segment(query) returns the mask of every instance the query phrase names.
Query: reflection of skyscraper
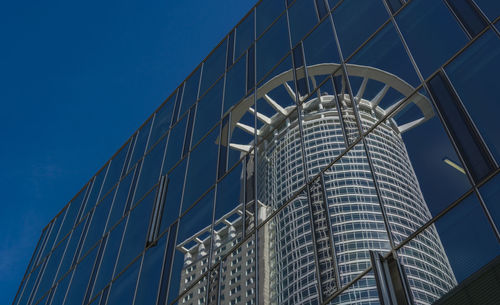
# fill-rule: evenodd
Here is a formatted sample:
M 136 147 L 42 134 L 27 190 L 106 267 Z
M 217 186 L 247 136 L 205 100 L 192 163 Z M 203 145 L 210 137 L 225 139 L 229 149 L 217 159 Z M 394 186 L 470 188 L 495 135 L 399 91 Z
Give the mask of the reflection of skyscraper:
M 398 243 L 431 218 L 405 147 L 401 134 L 432 117 L 433 111 L 427 99 L 418 93 L 405 104 L 415 103 L 424 117 L 399 125 L 391 117 L 379 126 L 366 141 L 372 164 L 370 164 L 363 145 L 356 145 L 345 155 L 279 212 L 276 217 L 261 229 L 259 245 L 266 244 L 266 260 L 260 258 L 259 274 L 266 272 L 266 286 L 258 296 L 262 304 L 315 304 L 319 294 L 323 300 L 336 291 L 340 285 L 345 285 L 370 265 L 370 250 L 386 254 L 391 248 L 386 229 L 387 224 L 394 240 Z M 257 132 L 261 141 L 257 149 L 257 197 L 260 209 L 276 210 L 303 186 L 305 171 L 311 179 L 344 150 L 344 137 L 352 139 L 357 137 L 356 117 L 350 96 L 341 87 L 342 77 L 335 74 L 331 90 L 320 90 L 317 97 L 304 101 L 300 115 L 295 106 L 280 108 L 272 98 L 263 91 L 257 93 L 278 110 L 274 116 L 264 119 L 265 124 Z M 400 252 L 401 260 L 405 262 L 407 279 L 414 286 L 421 287 L 420 295 L 414 300 L 420 304 L 430 304 L 457 284 L 436 230 L 432 228 L 415 243 L 420 247 Z M 363 84 L 354 98 L 362 127 L 367 129 L 386 116 L 389 110 L 377 106 L 390 87 L 404 95 L 414 89 L 396 76 L 374 68 L 350 65 L 348 69 L 352 77 L 363 77 Z M 378 302 L 375 281 L 368 279 L 365 284 L 352 291 L 352 294 L 361 294 L 364 301 Z M 363 99 L 363 92 L 369 79 L 384 83 L 382 88 L 372 100 Z M 234 224 L 223 219 L 218 219 L 230 225 L 223 231 L 214 233 L 216 248 L 220 246 L 220 239 L 236 238 Z M 285 84 L 292 79 L 291 71 L 285 71 L 261 87 L 270 87 Z M 181 290 L 188 287 L 188 271 L 196 267 L 191 254 L 187 253 Z M 328 64 L 312 67 L 310 74 L 333 70 L 337 65 Z M 380 205 L 370 166 L 377 172 L 378 193 L 383 200 L 384 210 Z M 254 299 L 254 295 L 238 294 L 237 303 Z M 242 113 L 246 104 L 242 102 L 240 108 L 233 109 L 236 119 Z M 200 255 L 205 247 L 201 241 L 194 252 Z M 193 240 L 204 234 L 208 241 L 211 237 L 208 232 L 200 232 Z M 231 143 L 234 148 L 245 147 L 240 143 Z M 341 302 L 349 303 L 348 295 Z M 241 216 L 235 223 L 241 225 Z M 301 151 L 302 141 L 306 151 Z M 315 262 L 320 267 L 316 271 Z

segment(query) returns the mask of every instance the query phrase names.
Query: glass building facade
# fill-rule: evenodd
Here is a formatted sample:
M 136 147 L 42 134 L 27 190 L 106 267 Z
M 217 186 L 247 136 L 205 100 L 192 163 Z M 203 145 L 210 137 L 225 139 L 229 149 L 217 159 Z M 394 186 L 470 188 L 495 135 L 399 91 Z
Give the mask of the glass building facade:
M 500 68 L 500 1 L 489 0 L 262 0 L 245 16 L 120 149 L 44 229 L 12 305 L 58 305 L 271 304 L 498 304 L 500 297 L 500 174 L 500 129 L 496 121 L 500 106 L 498 72 Z

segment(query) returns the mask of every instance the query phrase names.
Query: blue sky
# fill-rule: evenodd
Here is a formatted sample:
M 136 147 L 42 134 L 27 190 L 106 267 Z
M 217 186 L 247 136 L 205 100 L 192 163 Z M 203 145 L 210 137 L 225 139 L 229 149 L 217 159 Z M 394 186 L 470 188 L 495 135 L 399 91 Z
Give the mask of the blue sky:
M 0 207 L 0 299 L 7 305 L 12 301 L 42 229 L 83 185 L 91 177 L 245 14 L 257 0 L 221 1 L 91 1 L 5 1 L 0 12 L 0 36 L 2 40 L 0 51 L 0 138 L 2 142 L 0 155 L 3 165 L 0 174 L 0 189 L 2 196 Z

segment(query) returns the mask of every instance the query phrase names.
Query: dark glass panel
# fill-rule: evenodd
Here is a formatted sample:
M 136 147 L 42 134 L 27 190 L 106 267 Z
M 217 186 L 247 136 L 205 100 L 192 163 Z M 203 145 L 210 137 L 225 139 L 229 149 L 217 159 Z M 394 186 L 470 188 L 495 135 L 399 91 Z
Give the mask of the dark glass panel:
M 158 290 L 162 268 L 164 254 L 165 254 L 166 241 L 168 234 L 164 234 L 162 238 L 160 238 L 155 246 L 148 248 L 144 255 L 140 274 L 138 281 L 134 304 L 138 305 L 155 304 L 157 297 Z
M 140 266 L 141 259 L 138 259 L 113 282 L 110 288 L 107 304 L 111 305 L 115 304 L 126 305 L 131 305 L 133 301 L 136 286 L 136 282 Z
M 179 228 L 179 232 L 177 237 L 176 250 L 174 257 L 174 262 L 170 282 L 169 303 L 178 295 L 185 290 L 199 278 L 201 274 L 208 270 L 209 264 L 209 255 L 211 247 L 211 229 L 214 200 L 214 191 L 212 190 L 207 194 L 195 205 L 180 218 Z M 190 261 L 196 262 L 196 272 L 186 272 Z
M 196 101 L 198 97 L 199 86 L 200 74 L 201 69 L 199 67 L 190 77 L 185 83 L 181 106 L 179 115 L 180 113 L 181 117 Z M 224 69 L 224 64 L 225 56 L 222 60 L 222 69 Z M 224 46 L 224 54 L 226 48 Z M 205 73 L 204 76 L 205 78 Z
M 56 276 L 55 277 L 56 281 L 69 270 L 73 261 L 74 256 L 80 240 L 84 226 L 85 226 L 85 222 L 81 222 L 73 231 L 71 235 L 69 236 L 69 240 L 64 253 L 64 257 L 62 259 Z
M 487 22 L 483 19 L 479 13 L 471 3 L 467 0 L 448 0 L 447 2 L 453 11 L 465 28 L 471 37 L 474 37 L 478 34 L 487 26 Z
M 314 0 L 296 0 L 292 6 L 288 10 L 289 19 L 290 27 L 290 31 L 292 46 L 295 46 L 314 26 L 318 22 L 318 18 L 316 12 Z
M 133 151 L 131 157 L 129 165 L 129 169 L 131 169 L 144 154 L 145 152 L 146 146 L 150 132 L 152 120 L 150 118 L 139 131 L 137 136 L 136 134 L 136 139 Z
M 226 77 L 226 81 L 224 99 L 224 107 L 223 113 L 226 113 L 228 109 L 240 101 L 241 98 L 243 98 L 246 92 L 246 60 L 243 56 L 227 73 Z
M 175 94 L 167 100 L 156 113 L 154 120 L 153 126 L 151 132 L 150 139 L 148 143 L 148 147 L 151 147 L 153 145 L 169 130 L 171 122 L 172 113 L 175 101 Z
M 118 260 L 117 263 L 116 272 L 119 272 L 145 249 L 146 237 L 149 225 L 153 205 L 156 193 L 154 188 L 143 200 L 139 202 L 137 206 L 130 212 L 127 223 Z
M 140 173 L 141 165 L 143 160 L 140 160 L 137 164 L 135 169 L 134 172 L 133 178 L 131 183 L 130 192 L 127 198 L 126 204 L 125 205 L 125 209 L 124 213 L 127 213 L 131 207 L 136 203 L 132 201 L 134 197 L 134 192 L 136 188 L 138 177 Z
M 184 88 L 185 83 L 182 83 L 178 89 L 176 94 L 174 107 L 172 116 L 172 120 L 171 125 L 174 125 L 177 121 L 179 117 L 180 107 L 182 100 L 182 96 Z
M 475 1 L 483 12 L 484 12 L 491 21 L 495 20 L 499 15 L 500 17 L 500 2 L 496 0 L 475 0 Z
M 326 77 L 325 73 L 319 71 L 324 64 L 339 64 L 340 62 L 337 46 L 335 42 L 332 26 L 330 18 L 327 18 L 309 35 L 304 39 L 303 44 L 305 59 L 309 76 L 311 80 L 312 87 L 316 88 L 319 83 Z M 337 67 L 333 65 L 328 74 L 332 74 Z
M 80 214 L 81 216 L 80 220 L 84 218 L 90 210 L 94 207 L 101 197 L 101 192 L 102 184 L 106 175 L 107 170 L 108 166 L 106 166 L 94 177 L 93 182 L 85 203 L 85 207 L 83 208 L 83 212 Z
M 83 199 L 84 199 L 87 188 L 87 186 L 85 186 L 76 197 L 72 200 L 67 209 L 66 215 L 63 223 L 61 226 L 60 232 L 56 241 L 56 243 L 64 237 L 69 234 L 71 230 L 75 224 L 75 220 L 81 207 Z
M 112 187 L 117 184 L 121 177 L 123 170 L 124 164 L 130 144 L 130 142 L 122 148 L 115 156 L 111 161 L 106 177 L 105 181 L 102 188 L 102 193 L 101 197 L 107 194 Z
M 424 78 L 426 78 L 432 73 L 467 42 L 467 37 L 446 6 L 443 1 L 425 0 L 411 1 L 395 18 L 400 28 L 414 58 Z
M 92 299 L 98 293 L 112 280 L 116 262 L 120 248 L 123 233 L 126 221 L 124 220 L 117 225 L 109 234 L 106 245 L 99 268 L 90 299 Z
M 177 232 L 178 222 L 175 222 L 170 228 L 168 234 L 167 246 L 166 248 L 165 257 L 163 261 L 163 268 L 161 277 L 160 282 L 160 286 L 158 296 L 158 300 L 159 304 L 163 304 L 167 301 L 170 279 L 170 275 L 172 264 L 173 257 L 175 249 Z
M 184 159 L 181 163 L 170 172 L 167 177 L 168 178 L 168 182 L 163 211 L 161 221 L 161 227 L 160 232 L 162 232 L 168 228 L 179 215 L 180 206 L 181 206 L 182 193 L 184 185 L 187 159 Z
M 398 255 L 406 273 L 415 302 L 424 303 L 432 303 L 456 286 L 500 254 L 500 246 L 492 230 L 475 195 L 471 194 L 462 202 L 413 239 L 406 245 L 398 250 Z
M 225 39 L 212 53 L 206 60 L 203 65 L 203 72 L 202 79 L 200 87 L 200 94 L 203 94 L 208 88 L 212 86 L 215 81 L 220 77 L 221 77 L 225 70 L 227 43 L 227 39 Z
M 383 1 L 364 0 L 344 1 L 333 12 L 333 18 L 344 58 L 348 58 L 354 51 L 356 49 L 388 19 L 388 14 L 382 2 Z
M 52 297 L 47 300 L 47 304 L 56 305 L 58 305 L 63 304 L 65 295 L 66 295 L 67 289 L 70 281 L 72 277 L 73 271 L 70 273 L 63 279 L 58 283 L 55 289 L 55 293 L 54 291 Z
M 50 226 L 48 226 L 43 229 L 39 240 L 37 244 L 34 252 L 30 261 L 25 275 L 24 276 L 25 278 L 28 274 L 28 273 L 32 271 L 37 265 L 41 250 L 43 250 L 43 247 L 48 234 L 50 231 Z M 25 284 L 25 280 L 22 284 L 23 285 Z M 20 289 L 18 293 L 22 292 L 21 291 Z
M 472 120 L 480 132 L 482 137 L 488 146 L 491 152 L 497 160 L 500 160 L 500 138 L 498 135 L 500 131 L 497 113 L 500 112 L 500 104 L 494 101 L 498 101 L 498 72 L 500 68 L 500 39 L 494 32 L 490 30 L 482 36 L 449 64 L 445 68 L 446 72 Z
M 189 112 L 188 118 L 187 125 L 184 142 L 182 154 L 182 157 L 185 157 L 189 151 L 191 147 L 192 134 L 194 121 L 195 111 L 196 113 L 196 107 L 192 107 Z
M 216 123 L 220 119 L 220 115 L 221 110 L 223 89 L 224 83 L 224 79 L 221 79 L 201 98 L 197 105 L 196 122 L 195 127 L 193 133 L 193 137 L 192 142 L 195 146 L 199 141 Z
M 277 64 L 280 59 L 283 58 L 290 49 L 289 46 L 288 33 L 286 15 L 282 15 L 278 20 L 257 42 L 256 50 L 257 62 L 257 81 L 261 80 L 265 74 L 271 70 L 273 66 Z M 273 2 L 272 0 L 267 2 Z
M 190 154 L 184 194 L 182 206 L 182 211 L 185 211 L 186 209 L 215 183 L 216 177 L 218 150 L 217 139 L 219 136 L 219 129 L 216 128 L 197 146 L 194 149 Z M 169 191 L 180 191 L 180 189 L 174 189 L 170 188 Z
M 254 16 L 255 18 L 253 10 L 236 28 L 236 33 L 235 50 L 234 59 L 238 59 L 244 52 L 254 41 L 254 23 L 255 25 Z
M 65 208 L 62 212 L 53 222 L 51 226 L 51 230 L 45 242 L 45 245 L 43 250 L 40 256 L 40 260 L 46 256 L 52 249 L 55 244 L 56 238 L 57 237 L 62 223 L 67 210 L 67 208 Z
M 184 141 L 187 118 L 186 114 L 171 130 L 169 136 L 169 140 L 167 145 L 167 149 L 162 172 L 165 173 L 169 171 L 180 159 Z
M 326 2 L 326 0 L 315 0 L 316 6 L 318 13 L 319 19 L 321 19 L 328 14 L 328 8 Z
M 141 199 L 147 191 L 148 191 L 158 182 L 165 152 L 165 145 L 168 138 L 165 137 L 146 155 L 143 162 L 140 175 L 135 192 L 134 198 L 134 202 L 135 202 Z
M 256 9 L 256 37 L 260 36 L 264 31 L 280 14 L 285 8 L 283 1 L 267 0 L 263 0 L 265 1 L 260 2 Z
M 294 64 L 294 72 L 296 84 L 297 92 L 299 95 L 299 101 L 306 97 L 310 92 L 309 88 L 309 84 L 305 69 L 304 61 L 304 57 L 302 44 L 298 44 L 292 51 L 293 60 Z
M 246 89 L 247 93 L 254 88 L 255 84 L 255 46 L 253 45 L 248 49 L 247 58 L 247 85 Z
M 405 1 L 403 0 L 388 0 L 386 1 L 390 9 L 393 14 L 402 7 L 402 1 Z
M 95 247 L 76 267 L 73 273 L 73 277 L 69 288 L 66 296 L 65 305 L 81 305 L 83 299 L 85 295 L 86 290 L 93 267 L 97 253 L 98 247 Z
M 25 285 L 24 290 L 19 297 L 19 301 L 18 304 L 21 305 L 28 304 L 29 300 L 30 302 L 30 297 L 36 284 L 36 283 L 41 271 L 43 271 L 43 264 L 41 264 L 41 265 L 34 269 L 33 271 L 26 280 L 26 284 Z
M 108 219 L 105 231 L 107 231 L 122 218 L 124 214 L 124 210 L 126 205 L 131 183 L 134 175 L 134 171 L 132 171 L 123 178 L 118 186 L 118 189 L 116 193 L 111 211 L 109 214 L 109 219 Z
M 228 44 L 227 49 L 228 47 L 226 64 L 226 69 L 230 67 L 233 64 L 234 60 L 234 40 L 235 32 L 234 30 L 230 32 L 228 40 Z
M 92 214 L 92 218 L 87 232 L 81 253 L 81 256 L 84 256 L 87 252 L 96 242 L 102 238 L 112 203 L 113 202 L 114 192 L 111 192 L 97 205 Z
M 458 148 L 471 174 L 476 181 L 480 181 L 484 177 L 493 169 L 494 165 L 490 159 L 487 151 L 482 142 L 478 137 L 465 112 L 453 92 L 448 81 L 440 73 L 433 77 L 428 83 L 430 90 L 443 117 L 445 122 L 448 126 Z
M 83 304 L 87 304 L 88 300 L 89 301 L 96 278 L 96 275 L 99 268 L 102 257 L 106 244 L 108 235 L 106 235 L 100 242 L 98 248 L 97 256 L 95 261 L 87 288 Z
M 479 189 L 480 193 L 497 228 L 497 230 L 500 230 L 500 205 L 498 201 L 500 197 L 500 175 L 497 175 L 490 180 Z

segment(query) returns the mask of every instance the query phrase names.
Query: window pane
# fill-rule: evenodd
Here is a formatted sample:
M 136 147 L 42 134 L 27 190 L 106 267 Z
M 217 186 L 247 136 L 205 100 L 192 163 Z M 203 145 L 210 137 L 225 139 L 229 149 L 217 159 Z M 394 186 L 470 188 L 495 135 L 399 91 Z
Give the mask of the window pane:
M 500 230 L 500 206 L 498 202 L 498 198 L 500 198 L 500 175 L 497 175 L 480 188 L 480 192 L 483 199 L 487 207 L 492 218 L 495 223 L 498 230 Z
M 383 5 L 382 1 L 364 0 L 358 0 L 354 1 L 350 1 L 343 1 L 338 8 L 333 11 L 333 18 L 344 58 L 348 58 L 354 51 L 357 48 L 389 18 L 386 10 Z
M 222 92 L 224 84 L 224 79 L 220 79 L 200 100 L 197 106 L 196 118 L 195 127 L 193 133 L 193 138 L 192 142 L 195 146 L 201 138 L 213 127 L 220 118 L 221 113 L 222 97 L 223 92 Z
M 479 13 L 471 3 L 467 0 L 456 0 L 452 1 L 446 1 L 456 15 L 467 31 L 471 37 L 475 37 L 480 32 L 487 26 L 486 20 L 483 19 Z
M 80 305 L 85 295 L 86 290 L 95 260 L 98 248 L 99 247 L 95 247 L 76 267 L 73 273 L 73 278 L 67 293 L 66 299 L 64 304 L 69 305 Z
M 198 97 L 200 74 L 201 69 L 199 67 L 185 83 L 182 97 L 182 101 L 180 110 L 179 115 L 182 116 L 196 101 Z M 224 67 L 224 60 L 222 64 Z
M 277 64 L 280 59 L 284 57 L 289 50 L 288 31 L 286 17 L 284 14 L 279 19 L 272 27 L 272 28 L 263 35 L 257 42 L 256 52 L 257 60 L 257 81 L 260 81 L 265 74 L 271 70 L 273 66 Z
M 164 157 L 165 149 L 165 145 L 167 138 L 165 137 L 146 155 L 143 162 L 139 179 L 137 185 L 134 197 L 134 202 L 135 202 L 141 199 L 147 191 L 148 191 L 158 182 L 160 174 L 162 162 Z
M 404 268 L 415 301 L 421 303 L 431 303 L 448 292 L 454 287 L 469 277 L 476 271 L 497 256 L 500 250 L 500 246 L 474 194 L 472 194 L 457 206 L 412 240 L 405 246 L 398 250 L 398 255 Z
M 170 131 L 166 154 L 162 172 L 167 173 L 180 159 L 184 141 L 187 119 L 188 115 L 185 115 Z
M 133 152 L 130 161 L 129 165 L 129 169 L 133 167 L 142 156 L 144 155 L 151 127 L 151 120 L 152 122 L 151 118 L 139 131 L 138 135 L 136 135 L 136 139 Z
M 161 222 L 161 228 L 160 232 L 164 231 L 176 220 L 179 215 L 180 207 L 181 206 L 182 192 L 184 185 L 187 159 L 184 159 L 181 163 L 170 172 L 167 177 L 168 178 L 168 182 L 164 205 Z
M 106 177 L 105 181 L 102 188 L 102 197 L 116 184 L 117 184 L 121 177 L 123 170 L 125 159 L 129 150 L 130 142 L 128 142 L 115 156 L 111 161 Z
M 243 98 L 246 92 L 246 58 L 242 57 L 238 62 L 233 65 L 231 69 L 227 72 L 224 99 L 224 107 L 223 114 L 232 106 L 239 102 L 241 98 Z
M 294 4 L 288 10 L 292 46 L 295 46 L 314 26 L 318 22 L 318 18 L 316 12 L 315 5 L 313 0 L 296 0 Z
M 257 22 L 256 27 L 257 37 L 261 35 L 266 28 L 276 19 L 285 8 L 283 2 L 283 1 L 268 0 L 264 0 L 257 6 L 256 11 L 256 18 Z
M 154 188 L 130 213 L 128 219 L 117 264 L 116 272 L 119 272 L 137 256 L 144 250 L 146 242 L 146 237 L 149 226 L 151 212 L 156 193 Z
M 426 78 L 432 73 L 467 42 L 467 37 L 443 1 L 425 0 L 419 0 L 410 2 L 396 17 L 397 22 L 424 78 Z
M 130 171 L 128 175 L 123 178 L 118 186 L 118 189 L 116 193 L 111 211 L 109 215 L 109 220 L 107 221 L 106 230 L 107 232 L 114 225 L 123 217 L 124 211 L 126 205 L 131 183 L 134 175 L 134 171 Z
M 215 81 L 224 74 L 226 60 L 227 38 L 216 48 L 203 64 L 203 72 L 200 91 L 200 94 L 203 94 L 208 88 L 212 86 Z
M 154 120 L 153 126 L 151 131 L 150 140 L 148 143 L 148 147 L 150 147 L 156 143 L 160 137 L 161 137 L 169 130 L 171 121 L 172 113 L 175 101 L 175 94 L 166 101 L 163 105 L 156 113 Z
M 63 276 L 72 266 L 73 259 L 81 237 L 83 229 L 85 225 L 85 222 L 81 222 L 73 231 L 70 237 L 65 251 L 64 256 L 60 264 L 58 272 L 55 278 L 57 280 Z
M 97 274 L 92 294 L 90 298 L 91 300 L 98 293 L 111 281 L 113 277 L 113 273 L 116 262 L 117 257 L 120 249 L 120 245 L 126 221 L 122 221 L 110 232 L 107 240 L 106 247 L 103 254 L 99 270 Z
M 157 243 L 156 245 L 147 249 L 144 255 L 137 288 L 134 304 L 138 305 L 155 304 L 160 280 L 160 277 L 162 269 L 163 257 L 165 253 L 166 239 L 169 234 L 165 234 Z
M 72 277 L 72 272 L 71 272 L 62 280 L 58 283 L 55 291 L 52 298 L 52 305 L 63 304 L 64 298 L 66 294 L 69 283 Z
M 500 40 L 494 32 L 490 30 L 482 36 L 452 62 L 444 68 L 465 107 L 492 153 L 497 160 L 500 160 L 500 137 L 498 136 L 500 129 L 496 113 L 500 111 L 500 104 L 493 101 L 498 100 L 498 88 L 497 74 L 500 68 Z
M 66 215 L 63 223 L 61 226 L 60 232 L 57 239 L 56 243 L 69 234 L 71 230 L 75 224 L 75 220 L 81 208 L 82 202 L 85 196 L 88 186 L 87 184 L 73 200 L 72 200 L 67 209 Z
M 217 166 L 218 146 L 216 142 L 219 135 L 219 130 L 217 127 L 190 153 L 189 162 L 182 207 L 182 211 L 185 211 L 186 209 L 215 183 Z M 180 191 L 180 189 L 169 189 L 172 191 Z
M 107 304 L 118 304 L 125 305 L 132 304 L 135 290 L 136 286 L 136 282 L 139 270 L 141 260 L 139 258 L 119 277 L 112 283 L 110 290 Z
M 236 33 L 235 50 L 234 59 L 238 59 L 243 52 L 253 43 L 254 39 L 254 24 L 255 24 L 254 20 L 255 16 L 253 11 L 236 27 Z
M 500 2 L 496 0 L 475 0 L 475 1 L 483 12 L 484 12 L 491 21 L 495 20 L 499 15 L 500 17 Z

